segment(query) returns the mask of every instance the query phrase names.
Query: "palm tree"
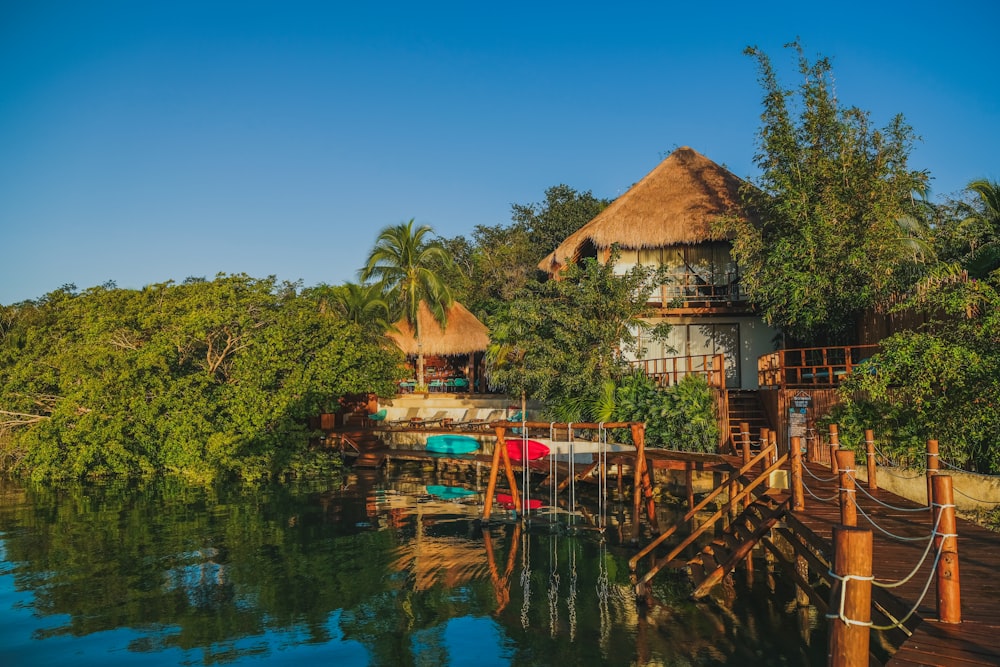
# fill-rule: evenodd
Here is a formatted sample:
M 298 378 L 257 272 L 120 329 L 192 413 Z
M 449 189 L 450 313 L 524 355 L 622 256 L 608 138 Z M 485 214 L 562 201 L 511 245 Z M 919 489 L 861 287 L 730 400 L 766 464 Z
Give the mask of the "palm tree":
M 417 385 L 424 385 L 424 358 L 421 346 L 421 333 L 418 315 L 420 302 L 426 303 L 432 314 L 443 328 L 446 324 L 447 310 L 453 302 L 451 291 L 436 272 L 435 267 L 449 267 L 453 260 L 438 242 L 424 239 L 433 233 L 432 229 L 425 225 L 414 228 L 414 218 L 405 223 L 386 227 L 380 233 L 364 267 L 360 272 L 361 280 L 365 282 L 374 279 L 385 291 L 390 302 L 395 301 L 401 307 L 402 315 L 413 329 L 418 350 L 417 361 Z
M 347 320 L 358 324 L 363 330 L 374 333 L 383 334 L 391 328 L 389 304 L 385 299 L 379 284 L 359 284 L 347 282 L 335 289 L 332 298 L 334 305 L 339 313 Z
M 984 278 L 1000 267 L 1000 183 L 984 179 L 969 182 L 968 190 L 977 196 L 978 200 L 966 208 L 968 219 L 977 223 L 982 235 L 980 239 L 973 240 L 971 251 L 963 261 L 971 277 Z

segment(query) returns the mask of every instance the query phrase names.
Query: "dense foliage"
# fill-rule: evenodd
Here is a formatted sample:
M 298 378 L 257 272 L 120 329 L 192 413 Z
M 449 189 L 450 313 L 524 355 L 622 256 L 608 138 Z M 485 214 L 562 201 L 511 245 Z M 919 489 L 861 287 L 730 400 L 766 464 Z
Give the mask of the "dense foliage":
M 943 459 L 950 464 L 985 473 L 1000 473 L 1000 373 L 1000 272 L 994 271 L 987 280 L 970 280 L 961 273 L 939 273 L 928 278 L 905 306 L 925 311 L 929 322 L 919 330 L 901 332 L 881 341 L 882 351 L 874 357 L 870 372 L 854 374 L 843 387 L 844 405 L 832 416 L 857 437 L 862 429 L 876 427 L 891 457 L 922 465 L 926 439 L 938 439 Z
M 631 422 L 640 421 L 645 423 L 645 445 L 649 447 L 698 452 L 717 452 L 720 433 L 713 393 L 705 378 L 693 374 L 684 376 L 678 384 L 665 388 L 658 386 L 652 378 L 642 372 L 633 372 L 616 381 L 605 381 L 599 394 L 582 399 L 565 400 L 555 405 L 552 416 L 559 421 Z M 628 434 L 621 434 L 628 440 Z
M 605 208 L 611 201 L 594 197 L 590 191 L 579 192 L 563 184 L 547 188 L 544 202 L 512 205 L 511 225 L 476 225 L 469 239 L 462 237 L 440 240 L 454 259 L 454 265 L 460 271 L 438 271 L 447 277 L 457 299 L 483 320 L 494 313 L 538 276 L 538 263 L 568 236 L 588 222 Z
M 622 351 L 634 350 L 638 340 L 636 334 L 639 327 L 648 327 L 640 318 L 646 313 L 649 291 L 657 281 L 650 280 L 651 270 L 644 267 L 636 267 L 626 275 L 615 275 L 612 261 L 604 264 L 589 259 L 571 266 L 556 280 L 530 282 L 488 320 L 492 343 L 487 353 L 487 370 L 491 384 L 516 396 L 523 394 L 550 405 L 563 401 L 584 400 L 597 395 L 605 381 L 621 378 L 629 369 Z M 653 335 L 664 335 L 665 329 L 661 326 Z
M 802 82 L 797 90 L 784 90 L 767 56 L 754 47 L 746 53 L 757 60 L 764 94 L 762 120 L 756 162 L 762 176 L 744 193 L 760 224 L 732 221 L 737 236 L 732 250 L 741 267 L 744 287 L 766 321 L 804 344 L 840 343 L 851 334 L 856 315 L 914 281 L 913 265 L 924 258 L 925 211 L 914 194 L 926 190 L 927 174 L 908 167 L 908 158 L 916 135 L 899 115 L 881 130 L 873 127 L 868 113 L 855 107 L 841 108 L 835 95 L 830 63 L 824 58 L 809 63 L 798 44 L 791 45 L 798 53 L 798 69 Z
M 103 286 L 77 293 L 72 287 L 56 291 L 39 300 L 2 308 L 0 336 L 0 433 L 5 467 L 40 478 L 144 474 L 169 470 L 204 479 L 232 474 L 252 479 L 300 469 L 309 463 L 307 418 L 336 408 L 337 396 L 358 392 L 390 393 L 399 374 L 400 355 L 361 333 L 359 327 L 330 312 L 322 313 L 316 301 L 297 294 L 295 285 L 239 275 L 152 285 L 138 291 Z

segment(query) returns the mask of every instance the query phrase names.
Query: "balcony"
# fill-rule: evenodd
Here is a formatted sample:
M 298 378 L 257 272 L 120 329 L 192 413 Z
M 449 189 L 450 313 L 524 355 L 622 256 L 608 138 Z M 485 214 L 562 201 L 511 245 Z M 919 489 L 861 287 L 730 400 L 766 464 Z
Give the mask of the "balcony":
M 706 279 L 696 272 L 671 274 L 672 281 L 655 287 L 647 302 L 665 309 L 682 308 L 703 308 L 741 306 L 747 305 L 747 296 L 740 283 L 738 274 L 732 273 Z M 722 282 L 714 283 L 709 280 L 718 280 Z
M 632 361 L 630 365 L 640 369 L 662 387 L 676 385 L 684 376 L 693 374 L 705 377 L 709 386 L 724 390 L 726 383 L 724 360 L 724 355 L 720 354 L 662 358 Z
M 774 352 L 758 358 L 758 383 L 761 389 L 810 388 L 833 388 L 838 386 L 843 379 L 864 366 L 871 356 L 877 353 L 881 347 L 877 345 L 864 345 L 787 349 Z

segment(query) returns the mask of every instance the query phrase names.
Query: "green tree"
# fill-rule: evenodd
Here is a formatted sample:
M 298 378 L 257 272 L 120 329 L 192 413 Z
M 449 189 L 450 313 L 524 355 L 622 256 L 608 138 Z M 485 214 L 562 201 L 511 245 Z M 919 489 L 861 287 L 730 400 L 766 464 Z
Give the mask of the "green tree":
M 845 340 L 851 333 L 856 315 L 907 285 L 913 274 L 906 266 L 922 259 L 912 242 L 926 234 L 924 212 L 915 193 L 926 192 L 927 173 L 910 169 L 907 161 L 916 136 L 900 114 L 881 130 L 873 127 L 869 114 L 856 107 L 842 108 L 834 94 L 830 62 L 825 57 L 809 63 L 798 43 L 793 44 L 802 81 L 797 91 L 783 89 L 768 57 L 754 46 L 745 52 L 757 60 L 764 95 L 756 161 L 762 175 L 745 193 L 751 210 L 756 212 L 759 224 L 735 221 L 730 224 L 736 232 L 733 252 L 742 269 L 744 287 L 767 322 L 802 342 L 819 344 Z
M 943 224 L 938 232 L 938 238 L 942 244 L 949 244 L 945 251 L 950 251 L 950 257 L 969 272 L 970 277 L 981 279 L 988 277 L 990 273 L 1000 267 L 1000 184 L 986 179 L 971 181 L 967 187 L 969 198 L 955 204 L 955 216 Z
M 152 285 L 138 291 L 99 287 L 78 293 L 60 289 L 37 302 L 4 308 L 5 331 L 0 340 L 0 436 L 7 468 L 44 478 L 143 475 L 165 470 L 203 479 L 231 475 L 254 479 L 282 474 L 310 465 L 308 418 L 333 409 L 337 395 L 373 391 L 384 395 L 393 391 L 402 357 L 382 348 L 354 324 L 319 309 L 315 300 L 297 295 L 297 285 L 239 275 L 219 275 L 214 280 Z
M 534 250 L 534 265 L 540 261 L 570 235 L 595 217 L 609 205 L 611 200 L 595 198 L 590 191 L 579 192 L 563 183 L 546 189 L 544 202 L 524 205 L 516 204 L 512 206 L 512 221 L 527 230 L 529 242 Z
M 599 393 L 604 382 L 620 378 L 630 368 L 623 353 L 637 349 L 639 329 L 650 329 L 644 318 L 649 292 L 656 281 L 650 279 L 654 271 L 645 267 L 636 267 L 625 276 L 614 275 L 613 260 L 604 265 L 589 258 L 580 264 L 571 265 L 559 280 L 529 283 L 488 320 L 491 336 L 488 371 L 491 383 L 515 396 L 525 395 L 553 406 L 562 401 L 584 400 Z M 661 325 L 650 335 L 663 337 L 669 328 Z
M 376 280 L 386 291 L 390 299 L 400 305 L 402 314 L 413 329 L 418 349 L 417 383 L 424 386 L 424 355 L 421 348 L 421 333 L 418 317 L 419 305 L 423 300 L 442 327 L 446 325 L 447 310 L 451 305 L 453 300 L 450 289 L 435 269 L 442 266 L 450 266 L 451 258 L 440 244 L 427 238 L 434 233 L 429 226 L 424 225 L 414 228 L 414 218 L 406 223 L 386 227 L 380 233 L 363 269 L 360 273 L 362 281 Z
M 346 320 L 357 325 L 363 330 L 374 335 L 382 335 L 392 327 L 390 320 L 391 316 L 390 306 L 378 284 L 359 284 L 347 282 L 332 289 L 331 298 L 336 311 Z

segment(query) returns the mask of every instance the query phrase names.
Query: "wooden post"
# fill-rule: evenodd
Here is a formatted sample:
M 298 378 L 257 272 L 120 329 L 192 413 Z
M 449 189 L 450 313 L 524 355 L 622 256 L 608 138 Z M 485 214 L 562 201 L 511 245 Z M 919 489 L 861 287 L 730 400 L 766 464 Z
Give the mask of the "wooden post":
M 937 567 L 936 580 L 938 618 L 943 623 L 961 623 L 959 562 L 957 545 L 955 512 L 952 479 L 950 475 L 933 475 L 932 485 L 934 504 L 934 517 L 937 528 L 935 539 L 935 545 L 941 552 Z
M 839 497 L 841 516 L 841 523 L 846 526 L 857 527 L 857 508 L 855 503 L 854 456 L 853 450 L 841 450 L 836 452 L 839 471 Z
M 829 435 L 830 441 L 829 445 L 830 455 L 830 461 L 831 471 L 835 474 L 839 473 L 836 454 L 839 449 L 839 428 L 837 424 L 830 423 L 829 428 Z
M 926 466 L 927 484 L 927 501 L 928 507 L 932 507 L 933 501 L 933 497 L 932 478 L 937 474 L 939 466 L 938 448 L 939 444 L 937 440 L 927 440 Z
M 770 429 L 766 427 L 760 427 L 760 446 L 761 452 L 768 446 L 769 438 L 768 434 L 769 434 Z
M 647 464 L 644 451 L 644 440 L 645 424 L 640 422 L 631 424 L 631 434 L 636 447 L 635 484 L 633 504 L 633 532 L 632 539 L 633 543 L 637 543 L 639 539 L 640 525 L 640 515 L 643 495 L 646 501 L 647 515 L 655 530 L 657 526 L 651 481 L 651 476 Z
M 813 463 L 817 461 L 815 442 L 816 438 L 815 435 L 815 431 L 811 422 L 807 425 L 806 436 L 806 447 L 807 451 L 806 454 L 808 462 Z
M 749 425 L 745 422 L 741 422 L 742 450 L 743 463 L 744 465 L 748 464 L 751 459 L 751 447 Z
M 693 485 L 693 462 L 685 462 L 685 485 L 686 497 L 689 511 L 693 509 L 695 504 Z
M 792 507 L 793 511 L 800 511 L 805 510 L 802 468 L 801 437 L 795 436 L 791 438 L 791 479 Z
M 771 451 L 768 462 L 768 465 L 773 465 L 778 460 L 777 437 L 777 432 L 772 430 L 768 432 L 768 446 L 771 447 Z
M 876 464 L 874 444 L 874 437 L 872 428 L 865 430 L 865 436 L 867 460 L 867 466 L 868 486 L 871 491 L 877 490 L 876 469 Z
M 483 515 L 482 520 L 487 523 L 490 518 L 500 464 L 501 449 L 505 449 L 504 429 L 497 428 L 497 439 L 493 454 L 489 478 L 484 503 Z
M 872 534 L 870 530 L 855 527 L 835 526 L 833 530 L 834 546 L 834 574 L 838 578 L 832 587 L 829 609 L 832 616 L 828 655 L 828 667 L 855 667 L 869 664 L 869 646 L 871 611 L 872 563 Z

